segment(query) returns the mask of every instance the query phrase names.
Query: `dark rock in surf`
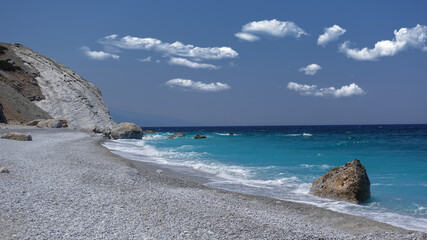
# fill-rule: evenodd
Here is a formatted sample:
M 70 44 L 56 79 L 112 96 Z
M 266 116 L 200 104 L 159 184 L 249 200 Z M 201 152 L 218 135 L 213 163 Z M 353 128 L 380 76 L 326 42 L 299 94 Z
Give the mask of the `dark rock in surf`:
M 207 137 L 205 136 L 197 135 L 193 138 L 196 139 L 203 139 Z
M 370 198 L 370 181 L 367 175 L 365 167 L 361 164 L 359 160 L 355 159 L 354 161 L 349 162 L 344 166 L 335 167 L 313 183 L 309 193 L 324 198 L 355 203 L 360 203 Z

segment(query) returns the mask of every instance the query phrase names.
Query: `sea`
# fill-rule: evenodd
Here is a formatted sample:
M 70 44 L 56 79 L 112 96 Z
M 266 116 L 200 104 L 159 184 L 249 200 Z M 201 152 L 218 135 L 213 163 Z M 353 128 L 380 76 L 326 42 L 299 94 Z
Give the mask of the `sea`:
M 105 142 L 104 146 L 113 152 L 126 158 L 157 165 L 179 173 L 205 179 L 208 186 L 238 192 L 309 204 L 339 212 L 360 216 L 412 230 L 427 232 L 427 125 L 347 125 L 343 126 L 268 126 L 214 127 L 169 127 L 153 128 L 157 133 L 147 134 L 140 140 L 123 139 Z M 371 183 L 371 198 L 360 205 L 320 198 L 308 194 L 313 182 L 334 167 L 343 165 L 357 158 L 364 165 Z M 184 132 L 186 137 L 167 138 L 177 132 Z M 204 135 L 205 139 L 194 139 L 194 135 Z

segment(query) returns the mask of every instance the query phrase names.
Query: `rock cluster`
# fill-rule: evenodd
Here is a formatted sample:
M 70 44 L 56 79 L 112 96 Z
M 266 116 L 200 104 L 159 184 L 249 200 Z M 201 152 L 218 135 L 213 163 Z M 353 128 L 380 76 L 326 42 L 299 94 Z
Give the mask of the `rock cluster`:
M 143 131 L 140 127 L 133 123 L 124 122 L 116 125 L 112 127 L 111 132 L 110 134 L 112 138 L 117 139 L 141 139 L 143 135 Z
M 47 128 L 64 128 L 68 127 L 68 124 L 66 120 L 48 119 L 38 119 L 30 121 L 25 125 L 29 126 L 36 126 L 40 128 L 46 127 Z
M 12 132 L 4 134 L 1 138 L 5 139 L 21 141 L 32 141 L 32 137 L 33 136 L 22 133 L 16 132 Z
M 314 182 L 310 190 L 310 194 L 325 198 L 342 201 L 345 201 L 355 203 L 360 203 L 370 198 L 370 181 L 367 175 L 365 167 L 361 164 L 359 160 L 355 159 L 354 161 L 349 162 L 344 166 L 335 167 L 329 171 L 323 176 Z

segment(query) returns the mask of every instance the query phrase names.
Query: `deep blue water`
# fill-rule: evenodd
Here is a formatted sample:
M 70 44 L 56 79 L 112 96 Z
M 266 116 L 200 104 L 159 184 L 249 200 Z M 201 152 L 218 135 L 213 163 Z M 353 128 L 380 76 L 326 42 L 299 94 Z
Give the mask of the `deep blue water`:
M 268 196 L 276 198 L 312 204 L 333 210 L 366 217 L 406 228 L 427 232 L 427 125 L 365 125 L 361 126 L 292 126 L 232 127 L 206 127 L 152 128 L 159 132 L 152 134 L 148 134 L 141 140 L 121 140 L 108 142 L 104 145 L 115 152 L 128 158 L 176 167 L 183 167 L 191 169 L 200 176 L 204 176 L 211 180 L 207 185 L 234 191 Z M 322 199 L 307 194 L 312 182 L 334 167 L 355 159 L 359 158 L 366 169 L 371 182 L 371 199 L 360 206 L 347 203 Z M 173 132 L 185 132 L 186 136 L 181 138 L 167 139 Z M 192 139 L 196 134 L 205 135 L 207 139 Z M 228 133 L 236 133 L 233 137 Z

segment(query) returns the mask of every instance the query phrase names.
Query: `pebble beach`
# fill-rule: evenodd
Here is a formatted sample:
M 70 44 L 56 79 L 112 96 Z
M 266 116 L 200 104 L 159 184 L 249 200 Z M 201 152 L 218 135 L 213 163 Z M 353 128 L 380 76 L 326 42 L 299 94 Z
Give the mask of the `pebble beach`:
M 10 132 L 20 132 L 31 134 L 33 140 L 26 142 L 0 139 L 0 167 L 6 167 L 10 173 L 0 173 L 0 239 L 427 239 L 427 234 L 408 230 L 360 217 L 339 213 L 309 205 L 264 197 L 231 192 L 204 186 L 200 180 L 176 174 L 165 170 L 160 171 L 155 167 L 123 158 L 112 153 L 100 144 L 104 141 L 100 134 L 88 133 L 70 129 L 41 129 L 33 127 L 1 126 L 0 135 Z

